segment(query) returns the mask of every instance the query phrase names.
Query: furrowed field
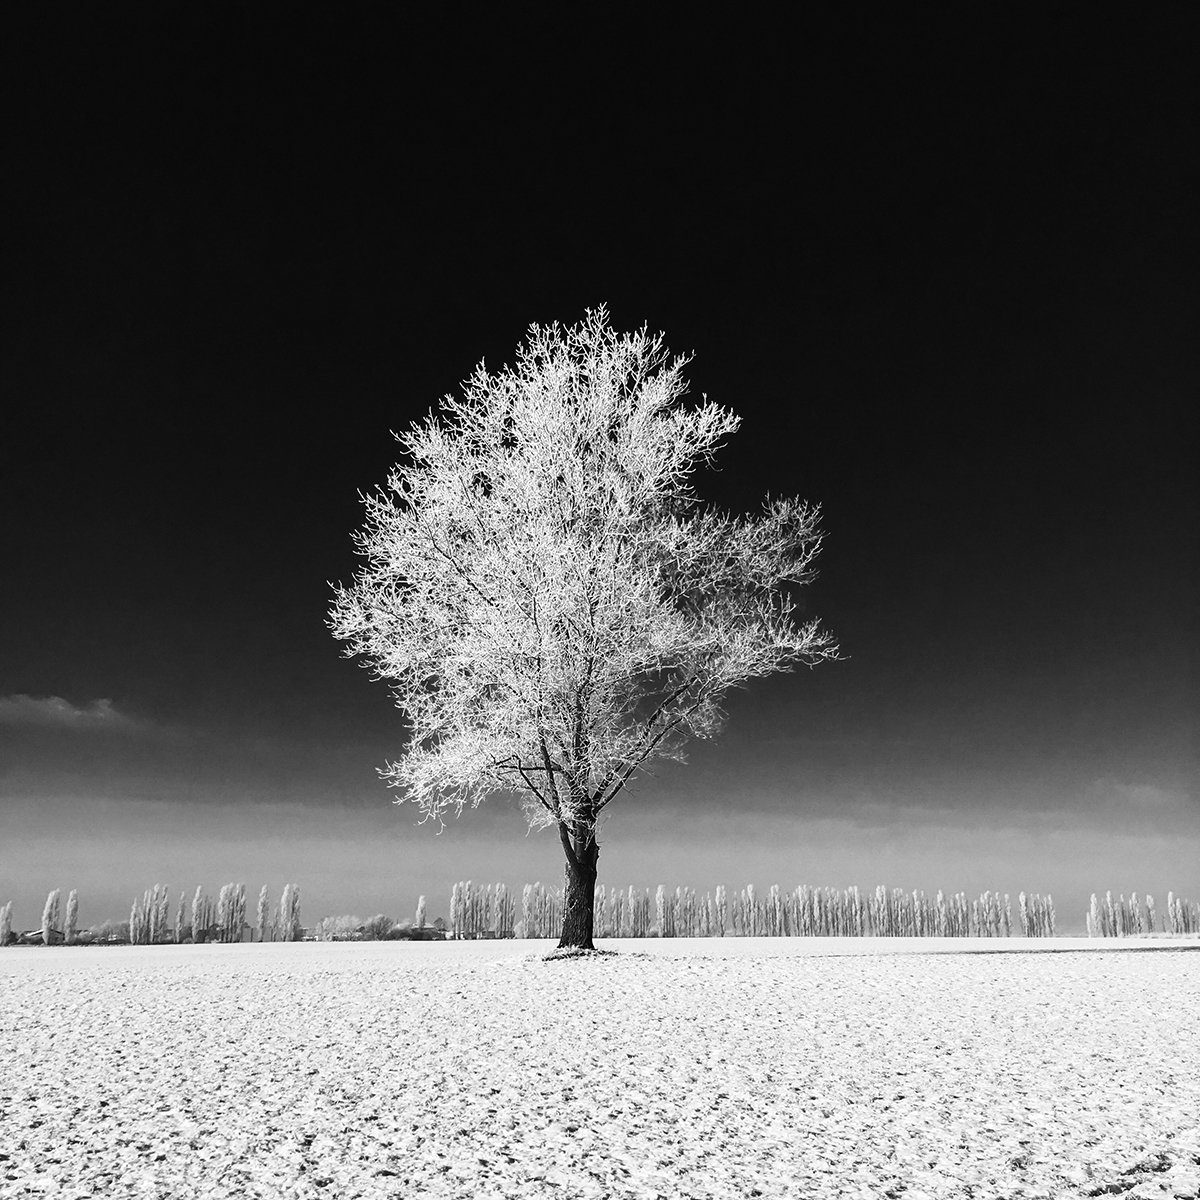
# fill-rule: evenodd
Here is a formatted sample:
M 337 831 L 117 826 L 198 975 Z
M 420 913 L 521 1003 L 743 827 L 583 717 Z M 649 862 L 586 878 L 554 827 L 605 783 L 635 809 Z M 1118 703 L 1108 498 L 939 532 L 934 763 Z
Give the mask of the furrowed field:
M 356 1197 L 965 1197 L 1200 1196 L 1200 942 L 1060 940 L 747 939 L 607 941 L 618 957 L 542 962 L 551 942 L 303 943 L 13 950 L 0 957 L 0 1197 Z

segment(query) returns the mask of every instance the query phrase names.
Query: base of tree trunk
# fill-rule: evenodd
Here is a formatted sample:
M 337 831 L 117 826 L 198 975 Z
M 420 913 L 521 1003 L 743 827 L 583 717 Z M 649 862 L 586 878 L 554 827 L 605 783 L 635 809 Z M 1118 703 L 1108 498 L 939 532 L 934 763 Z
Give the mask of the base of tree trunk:
M 598 846 L 593 837 L 576 837 L 571 846 L 565 828 L 562 832 L 564 847 L 568 852 L 564 893 L 562 934 L 557 950 L 564 951 L 593 952 L 594 903 L 598 856 Z

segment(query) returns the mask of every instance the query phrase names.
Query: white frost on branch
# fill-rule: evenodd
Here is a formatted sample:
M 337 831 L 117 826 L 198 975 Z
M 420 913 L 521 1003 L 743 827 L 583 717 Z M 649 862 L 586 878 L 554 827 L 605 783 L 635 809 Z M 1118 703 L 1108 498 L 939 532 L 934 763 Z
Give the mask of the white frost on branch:
M 686 357 L 669 357 L 660 335 L 615 333 L 602 306 L 572 328 L 533 326 L 512 367 L 491 374 L 483 364 L 438 413 L 396 435 L 405 455 L 381 490 L 364 498 L 367 522 L 354 541 L 365 562 L 350 587 L 337 586 L 329 627 L 391 690 L 412 731 L 405 753 L 380 773 L 436 821 L 501 791 L 522 795 L 531 824 L 587 830 L 636 772 L 654 759 L 680 758 L 687 737 L 710 737 L 720 728 L 724 693 L 756 677 L 837 657 L 837 646 L 816 621 L 800 622 L 789 587 L 807 584 L 820 546 L 819 507 L 796 499 L 768 499 L 756 518 L 702 509 L 689 482 L 740 424 L 738 416 L 711 403 L 684 405 Z

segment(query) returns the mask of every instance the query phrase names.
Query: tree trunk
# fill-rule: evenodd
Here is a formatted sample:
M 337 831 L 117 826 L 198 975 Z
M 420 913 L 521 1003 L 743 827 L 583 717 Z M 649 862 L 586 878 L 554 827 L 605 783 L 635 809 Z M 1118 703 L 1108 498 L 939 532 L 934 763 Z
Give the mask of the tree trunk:
M 594 908 L 595 887 L 597 875 L 598 847 L 593 832 L 571 837 L 565 826 L 560 825 L 560 835 L 566 854 L 566 880 L 564 892 L 563 925 L 558 949 L 593 950 Z

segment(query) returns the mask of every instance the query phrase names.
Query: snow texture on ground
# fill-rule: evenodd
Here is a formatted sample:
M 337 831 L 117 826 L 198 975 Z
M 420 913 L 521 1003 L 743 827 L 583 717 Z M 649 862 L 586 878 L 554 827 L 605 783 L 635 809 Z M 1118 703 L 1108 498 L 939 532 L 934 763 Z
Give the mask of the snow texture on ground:
M 545 963 L 550 943 L 348 944 L 25 950 L 0 952 L 0 1196 L 89 1197 L 695 1197 L 970 1197 L 1200 1197 L 1200 944 L 1088 944 L 1088 952 L 1046 953 L 1061 943 L 1017 943 L 1025 953 L 959 952 L 882 941 L 734 940 L 610 943 L 618 957 Z

